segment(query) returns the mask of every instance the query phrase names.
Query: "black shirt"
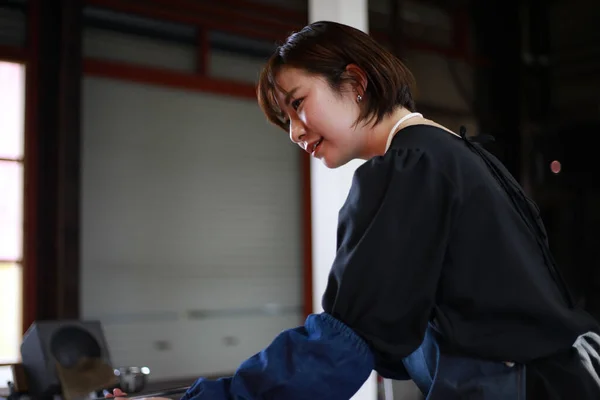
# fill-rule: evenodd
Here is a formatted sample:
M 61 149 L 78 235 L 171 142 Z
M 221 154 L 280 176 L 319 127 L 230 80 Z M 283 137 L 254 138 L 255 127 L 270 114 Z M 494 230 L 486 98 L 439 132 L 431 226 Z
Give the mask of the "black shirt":
M 413 125 L 398 131 L 385 155 L 371 159 L 357 169 L 348 197 L 339 214 L 337 253 L 323 299 L 324 310 L 349 326 L 368 343 L 375 356 L 377 371 L 384 376 L 394 377 L 403 369 L 402 360 L 420 345 L 428 323 L 432 323 L 443 336 L 448 350 L 465 355 L 493 360 L 526 363 L 568 350 L 580 334 L 598 330 L 596 323 L 589 315 L 575 306 L 553 263 L 537 208 L 497 159 L 478 145 L 433 126 Z

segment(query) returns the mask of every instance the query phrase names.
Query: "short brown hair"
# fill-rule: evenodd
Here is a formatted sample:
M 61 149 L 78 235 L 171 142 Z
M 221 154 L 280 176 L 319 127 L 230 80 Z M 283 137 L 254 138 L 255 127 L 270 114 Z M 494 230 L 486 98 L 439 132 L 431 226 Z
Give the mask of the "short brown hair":
M 353 63 L 365 71 L 368 81 L 361 113 L 357 121 L 373 122 L 377 124 L 386 115 L 394 111 L 399 105 L 411 111 L 415 111 L 415 106 L 411 91 L 414 81 L 413 75 L 401 61 L 367 34 L 355 28 L 334 22 L 320 21 L 308 25 L 301 30 L 289 36 L 284 44 L 280 45 L 269 59 L 260 76 L 257 91 L 258 103 L 270 122 L 284 129 L 289 128 L 283 123 L 284 116 L 275 99 L 276 81 L 276 76 L 282 67 L 287 66 L 301 69 L 311 74 L 325 78 L 332 89 L 339 93 L 342 83 L 347 80 L 346 67 Z

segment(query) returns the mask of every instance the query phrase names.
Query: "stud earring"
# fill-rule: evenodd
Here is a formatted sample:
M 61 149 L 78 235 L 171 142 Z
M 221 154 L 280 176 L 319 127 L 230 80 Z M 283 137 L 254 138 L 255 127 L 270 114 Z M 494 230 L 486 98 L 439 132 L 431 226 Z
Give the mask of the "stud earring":
M 362 101 L 362 97 L 361 95 L 357 95 L 357 103 L 360 103 Z

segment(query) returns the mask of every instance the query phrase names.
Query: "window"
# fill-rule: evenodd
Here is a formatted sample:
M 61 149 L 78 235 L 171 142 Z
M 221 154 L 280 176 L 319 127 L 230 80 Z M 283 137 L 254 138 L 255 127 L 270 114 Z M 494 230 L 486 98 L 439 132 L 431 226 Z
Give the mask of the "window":
M 25 69 L 21 64 L 5 62 L 0 62 L 0 328 L 0 363 L 17 362 L 20 358 L 19 350 L 22 334 L 22 271 L 21 264 L 23 248 L 23 193 L 24 107 Z

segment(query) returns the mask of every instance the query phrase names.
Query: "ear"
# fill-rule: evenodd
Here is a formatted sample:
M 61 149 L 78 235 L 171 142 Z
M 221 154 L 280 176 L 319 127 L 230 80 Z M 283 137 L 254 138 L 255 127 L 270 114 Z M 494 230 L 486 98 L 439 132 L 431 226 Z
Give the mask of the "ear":
M 363 96 L 366 91 L 368 83 L 367 75 L 364 70 L 355 64 L 350 64 L 346 66 L 346 72 L 348 76 L 352 82 L 352 86 L 353 90 L 357 92 L 357 94 Z

